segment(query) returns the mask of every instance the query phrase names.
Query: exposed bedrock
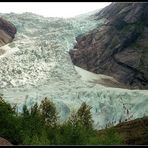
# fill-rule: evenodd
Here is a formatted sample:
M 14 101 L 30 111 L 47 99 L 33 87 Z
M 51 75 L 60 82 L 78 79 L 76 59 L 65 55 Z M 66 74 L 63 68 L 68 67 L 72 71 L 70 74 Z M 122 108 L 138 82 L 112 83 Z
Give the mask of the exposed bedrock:
M 0 46 L 2 46 L 10 42 L 12 42 L 13 38 L 14 39 L 16 32 L 16 27 L 10 22 L 6 20 L 1 17 L 0 18 Z
M 100 27 L 95 28 L 95 29 L 76 38 L 77 42 L 73 50 L 70 51 L 70 53 L 72 60 L 75 65 L 95 73 L 104 74 L 113 77 L 124 84 L 133 88 L 147 89 L 148 87 L 148 28 L 148 3 L 113 3 L 106 7 L 99 12 L 95 14 L 97 21 L 103 18 L 106 19 L 106 23 Z

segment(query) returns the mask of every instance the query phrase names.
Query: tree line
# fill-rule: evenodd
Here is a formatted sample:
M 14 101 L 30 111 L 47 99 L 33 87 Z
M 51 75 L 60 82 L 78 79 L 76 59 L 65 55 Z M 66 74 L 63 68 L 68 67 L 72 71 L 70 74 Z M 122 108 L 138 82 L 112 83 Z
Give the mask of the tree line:
M 61 124 L 58 122 L 59 116 L 57 112 L 55 104 L 51 100 L 47 98 L 43 99 L 40 105 L 34 104 L 29 110 L 26 104 L 24 104 L 21 114 L 16 111 L 16 106 L 11 106 L 9 103 L 5 102 L 3 98 L 0 98 L 0 136 L 8 140 L 15 145 L 101 145 L 105 144 L 109 145 L 113 144 L 113 145 L 122 143 L 120 136 L 114 131 L 107 132 L 104 137 L 99 137 L 97 130 L 93 128 L 93 123 L 91 111 L 91 107 L 84 102 L 83 102 L 78 110 L 74 113 L 72 113 L 68 120 Z

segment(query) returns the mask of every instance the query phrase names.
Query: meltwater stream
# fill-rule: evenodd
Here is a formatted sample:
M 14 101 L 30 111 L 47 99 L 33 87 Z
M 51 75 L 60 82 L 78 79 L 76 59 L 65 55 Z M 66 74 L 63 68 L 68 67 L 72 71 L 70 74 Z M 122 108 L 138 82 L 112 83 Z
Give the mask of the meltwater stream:
M 60 115 L 61 122 L 67 119 L 72 111 L 78 109 L 83 101 L 92 106 L 92 112 L 94 123 L 94 128 L 101 129 L 108 125 L 114 125 L 121 121 L 129 120 L 148 115 L 148 90 L 131 90 L 107 87 L 97 84 L 84 81 L 77 72 L 71 61 L 68 51 L 73 48 L 76 42 L 76 37 L 93 29 L 98 26 L 103 24 L 106 20 L 96 20 L 88 15 L 68 19 L 60 18 L 46 18 L 30 13 L 17 14 L 11 13 L 9 14 L 1 14 L 1 16 L 10 21 L 16 26 L 17 30 L 16 36 L 13 42 L 0 48 L 6 51 L 4 55 L 0 55 L 0 93 L 4 99 L 12 104 L 17 104 L 19 112 L 25 102 L 29 106 L 33 105 L 36 102 L 40 103 L 40 101 L 46 97 L 53 100 Z

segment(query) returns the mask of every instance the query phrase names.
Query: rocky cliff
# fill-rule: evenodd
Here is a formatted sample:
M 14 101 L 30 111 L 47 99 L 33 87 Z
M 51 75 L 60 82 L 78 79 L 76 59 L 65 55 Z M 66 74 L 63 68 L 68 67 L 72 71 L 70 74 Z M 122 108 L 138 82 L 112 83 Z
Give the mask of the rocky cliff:
M 77 37 L 77 43 L 74 48 L 74 50 L 71 50 L 70 53 L 73 63 L 78 66 L 85 69 L 98 74 L 103 74 L 114 77 L 115 79 L 129 87 L 133 88 L 148 89 L 148 60 L 147 62 L 148 54 L 148 3 L 113 3 L 106 7 L 97 13 L 96 12 L 95 16 L 98 21 L 102 18 L 106 20 L 104 24 L 101 27 L 99 26 L 91 31 L 82 35 Z
M 0 46 L 2 46 L 12 41 L 13 40 L 16 33 L 16 29 L 14 25 L 8 21 L 7 21 L 1 17 L 0 18 Z

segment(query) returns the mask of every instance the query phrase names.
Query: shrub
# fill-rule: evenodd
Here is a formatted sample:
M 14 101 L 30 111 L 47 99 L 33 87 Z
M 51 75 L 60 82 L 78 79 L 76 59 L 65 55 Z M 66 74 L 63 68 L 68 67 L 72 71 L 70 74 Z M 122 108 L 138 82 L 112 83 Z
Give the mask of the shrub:
M 23 144 L 26 145 L 50 145 L 50 141 L 47 135 L 47 132 L 43 130 L 42 133 L 38 134 L 33 134 L 32 137 L 31 137 L 27 135 L 24 137 Z
M 98 138 L 99 136 L 98 140 L 98 143 L 101 145 L 118 145 L 122 144 L 123 141 L 121 136 L 117 132 L 114 128 L 107 128 L 109 129 L 105 129 L 103 133 L 101 134 L 98 133 Z

